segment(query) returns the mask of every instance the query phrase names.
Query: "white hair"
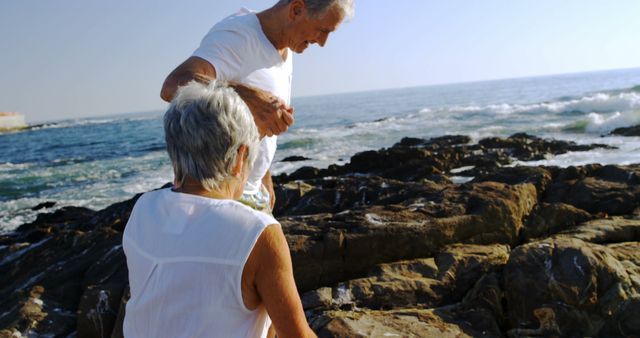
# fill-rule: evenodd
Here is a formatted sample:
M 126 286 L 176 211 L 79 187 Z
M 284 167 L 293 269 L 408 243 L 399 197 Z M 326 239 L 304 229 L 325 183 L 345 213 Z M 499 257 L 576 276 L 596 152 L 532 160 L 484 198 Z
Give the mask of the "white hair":
M 335 6 L 341 13 L 345 19 L 352 19 L 355 13 L 354 4 L 354 0 L 304 0 L 305 6 L 308 13 L 310 17 L 314 18 L 318 18 L 325 14 L 329 9 Z M 283 3 L 288 4 L 293 0 L 282 0 Z
M 258 130 L 247 106 L 234 90 L 218 80 L 206 85 L 192 81 L 178 89 L 177 94 L 164 116 L 165 140 L 177 183 L 182 185 L 187 177 L 191 177 L 199 181 L 203 188 L 209 191 L 219 189 L 221 184 L 232 175 L 231 171 L 236 161 L 239 147 L 243 145 L 248 146 L 248 156 L 244 165 L 251 167 L 257 155 L 259 140 Z

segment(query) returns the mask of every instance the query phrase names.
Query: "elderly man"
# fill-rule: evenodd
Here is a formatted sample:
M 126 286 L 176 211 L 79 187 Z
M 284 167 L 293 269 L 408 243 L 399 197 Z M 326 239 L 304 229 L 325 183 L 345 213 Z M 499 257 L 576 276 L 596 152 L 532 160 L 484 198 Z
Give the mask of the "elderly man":
M 292 75 L 292 52 L 301 53 L 312 43 L 324 46 L 330 33 L 334 31 L 344 18 L 353 16 L 353 0 L 281 0 L 271 8 L 258 13 L 245 9 L 217 23 L 202 40 L 200 47 L 168 76 L 162 87 L 161 96 L 166 101 L 172 101 L 178 87 L 194 80 L 205 83 L 215 79 L 227 81 L 248 105 L 261 136 L 266 136 L 261 140 L 259 153 L 248 180 L 241 200 L 259 210 L 270 211 L 274 206 L 275 198 L 269 169 L 276 150 L 276 135 L 285 131 L 294 123 L 293 108 L 289 106 Z

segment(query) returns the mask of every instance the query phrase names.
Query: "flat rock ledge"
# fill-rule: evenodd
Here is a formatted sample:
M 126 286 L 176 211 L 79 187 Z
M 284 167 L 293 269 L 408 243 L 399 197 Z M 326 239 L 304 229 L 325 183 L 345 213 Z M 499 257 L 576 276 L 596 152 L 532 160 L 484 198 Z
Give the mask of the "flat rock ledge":
M 320 169 L 304 167 L 291 174 L 274 177 L 278 186 L 276 215 L 283 225 L 292 253 L 295 276 L 309 323 L 320 337 L 640 337 L 640 165 L 606 166 L 595 164 L 569 168 L 513 166 L 514 160 L 537 160 L 570 151 L 585 151 L 605 145 L 582 145 L 517 133 L 509 138 L 486 138 L 473 145 L 467 136 L 446 136 L 428 140 L 408 138 L 389 148 L 355 154 L 347 164 Z M 122 233 L 137 197 L 99 211 L 70 207 L 39 215 L 38 219 L 0 237 L 0 337 L 122 337 L 122 322 L 129 293 L 126 263 L 121 244 Z

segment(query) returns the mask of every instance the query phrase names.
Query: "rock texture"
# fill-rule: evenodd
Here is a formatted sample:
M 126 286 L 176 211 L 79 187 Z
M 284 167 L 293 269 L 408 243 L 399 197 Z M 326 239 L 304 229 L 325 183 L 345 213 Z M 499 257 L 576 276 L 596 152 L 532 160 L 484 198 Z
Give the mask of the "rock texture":
M 620 166 L 589 165 L 569 168 L 512 166 L 514 159 L 533 161 L 569 151 L 584 151 L 605 145 L 588 146 L 518 134 L 509 137 L 484 139 L 473 145 L 467 136 L 448 136 L 427 140 L 406 138 L 389 148 L 355 154 L 349 163 L 324 169 L 304 167 L 288 175 L 275 176 L 277 200 L 276 215 L 283 225 L 292 253 L 295 276 L 309 323 L 320 337 L 640 337 L 640 165 Z M 97 211 L 70 207 L 46 214 L 0 238 L 0 337 L 34 336 L 61 337 L 121 337 L 125 306 L 129 296 L 126 264 L 121 245 L 122 232 L 136 198 Z

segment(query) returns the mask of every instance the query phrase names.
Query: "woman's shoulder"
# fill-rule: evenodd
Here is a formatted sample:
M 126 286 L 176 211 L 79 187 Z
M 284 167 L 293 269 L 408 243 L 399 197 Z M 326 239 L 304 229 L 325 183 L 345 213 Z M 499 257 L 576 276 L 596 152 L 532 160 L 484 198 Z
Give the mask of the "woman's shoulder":
M 170 209 L 190 209 L 185 211 L 192 215 L 199 214 L 201 219 L 209 219 L 226 220 L 232 223 L 244 224 L 249 227 L 253 226 L 263 228 L 269 225 L 279 223 L 273 216 L 256 210 L 238 201 L 227 199 L 215 199 L 172 191 L 170 187 L 145 193 L 137 200 L 135 208 L 141 210 L 154 210 L 154 214 L 161 210 L 166 211 Z
M 248 219 L 253 221 L 263 227 L 273 224 L 280 224 L 272 215 L 254 209 L 240 202 L 233 200 L 228 200 L 228 203 L 233 206 L 237 213 L 244 215 Z

